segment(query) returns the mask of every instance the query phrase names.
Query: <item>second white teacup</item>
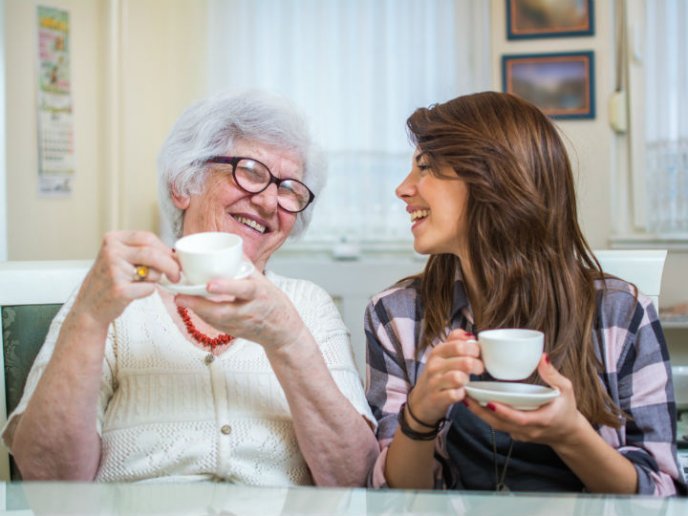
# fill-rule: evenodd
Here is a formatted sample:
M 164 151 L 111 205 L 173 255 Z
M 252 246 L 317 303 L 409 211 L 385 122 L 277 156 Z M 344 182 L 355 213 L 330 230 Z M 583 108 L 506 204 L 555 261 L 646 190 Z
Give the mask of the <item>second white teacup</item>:
M 492 377 L 502 380 L 521 380 L 527 378 L 535 371 L 544 349 L 544 335 L 541 331 L 526 329 L 494 329 L 479 332 L 477 341 L 480 347 L 482 360 L 487 371 Z
M 175 243 L 176 254 L 180 262 L 186 281 L 190 284 L 195 285 L 204 284 L 213 279 L 221 277 L 230 278 L 237 274 L 243 254 L 243 241 L 241 237 L 235 234 L 220 232 L 204 232 L 192 234 L 181 238 Z

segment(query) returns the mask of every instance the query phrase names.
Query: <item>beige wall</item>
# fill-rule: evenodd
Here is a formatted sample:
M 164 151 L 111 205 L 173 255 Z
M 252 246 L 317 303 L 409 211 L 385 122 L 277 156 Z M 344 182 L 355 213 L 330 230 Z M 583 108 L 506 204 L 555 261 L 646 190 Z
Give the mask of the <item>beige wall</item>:
M 71 13 L 71 73 L 74 107 L 75 146 L 77 161 L 73 192 L 69 198 L 38 198 L 36 104 L 37 99 L 36 64 L 37 55 L 36 32 L 36 3 L 24 0 L 5 0 L 5 14 L 7 153 L 6 169 L 7 188 L 8 259 L 71 258 L 94 256 L 102 229 L 102 206 L 103 134 L 103 43 L 102 34 L 104 30 L 103 1 L 65 0 L 50 3 L 54 6 L 69 9 Z
M 116 222 L 111 226 L 121 228 L 144 228 L 157 231 L 157 194 L 156 161 L 158 152 L 174 121 L 191 102 L 204 96 L 206 92 L 207 51 L 205 34 L 206 0 L 122 0 L 120 55 L 120 134 L 118 135 L 121 179 Z
M 73 94 L 76 167 L 73 191 L 69 197 L 58 200 L 38 197 L 36 125 L 36 3 L 24 0 L 5 0 L 5 39 L 7 75 L 7 125 L 8 259 L 94 258 L 104 231 L 110 228 L 142 228 L 155 230 L 157 225 L 156 156 L 162 141 L 182 109 L 205 93 L 205 29 L 206 5 L 204 0 L 60 0 L 49 4 L 70 11 L 71 31 L 71 74 Z

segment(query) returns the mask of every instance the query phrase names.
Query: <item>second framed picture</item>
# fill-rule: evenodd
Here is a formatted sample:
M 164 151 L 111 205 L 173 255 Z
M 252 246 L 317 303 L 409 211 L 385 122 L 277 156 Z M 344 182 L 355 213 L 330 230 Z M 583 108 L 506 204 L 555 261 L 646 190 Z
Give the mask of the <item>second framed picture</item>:
M 586 119 L 595 117 L 594 79 L 594 55 L 592 51 L 579 52 L 540 54 L 506 55 L 502 58 L 503 91 L 517 95 L 535 104 L 548 116 L 559 119 Z

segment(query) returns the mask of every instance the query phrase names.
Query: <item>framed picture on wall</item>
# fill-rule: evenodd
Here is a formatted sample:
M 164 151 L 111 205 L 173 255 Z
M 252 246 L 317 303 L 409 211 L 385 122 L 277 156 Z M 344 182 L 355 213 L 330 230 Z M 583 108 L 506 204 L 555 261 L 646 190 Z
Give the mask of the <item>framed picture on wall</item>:
M 593 0 L 505 0 L 507 16 L 507 38 L 511 40 L 520 39 L 581 36 L 586 36 L 594 34 L 594 11 Z
M 594 74 L 594 55 L 592 51 L 540 54 L 506 55 L 502 56 L 502 69 L 503 91 L 517 95 L 535 104 L 548 116 L 558 119 L 589 119 L 595 117 Z

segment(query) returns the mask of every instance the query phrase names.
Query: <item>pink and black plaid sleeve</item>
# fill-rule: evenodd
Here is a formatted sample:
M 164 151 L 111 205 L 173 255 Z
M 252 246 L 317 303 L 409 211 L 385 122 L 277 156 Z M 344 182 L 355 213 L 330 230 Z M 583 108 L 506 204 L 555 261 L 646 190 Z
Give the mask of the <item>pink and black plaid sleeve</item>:
M 419 337 L 422 312 L 417 296 L 417 282 L 407 280 L 381 293 L 373 298 L 367 308 L 365 316 L 365 328 L 367 343 L 367 390 L 366 395 L 373 414 L 378 419 L 378 430 L 377 434 L 381 452 L 369 478 L 369 485 L 373 487 L 387 487 L 384 469 L 388 448 L 397 429 L 400 409 L 421 371 L 429 349 L 420 357 L 416 357 L 415 347 Z M 435 441 L 435 488 L 443 488 L 446 468 L 451 468 L 446 453 L 445 441 L 448 428 L 447 424 Z M 463 317 L 458 317 L 464 324 L 468 324 Z
M 605 370 L 602 379 L 615 403 L 629 416 L 619 430 L 601 426 L 598 431 L 605 440 L 634 464 L 638 474 L 638 494 L 669 495 L 686 491 L 676 454 L 676 406 L 668 351 L 656 310 L 650 299 L 640 293 L 636 299 L 634 288 L 626 282 L 608 279 L 606 292 L 598 289 L 599 303 L 598 323 L 595 333 L 597 348 Z

